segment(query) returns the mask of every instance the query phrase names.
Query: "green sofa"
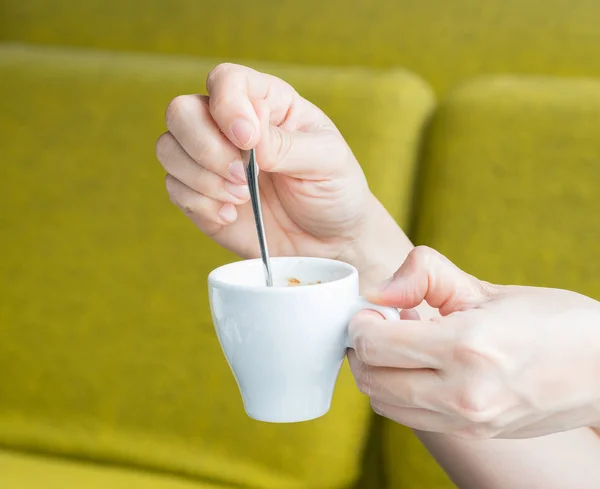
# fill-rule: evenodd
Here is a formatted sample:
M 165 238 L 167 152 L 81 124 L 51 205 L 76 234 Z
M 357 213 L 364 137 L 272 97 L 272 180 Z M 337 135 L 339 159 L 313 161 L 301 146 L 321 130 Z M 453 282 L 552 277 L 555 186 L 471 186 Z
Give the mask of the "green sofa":
M 154 155 L 154 141 L 164 130 L 165 105 L 176 95 L 203 91 L 206 74 L 220 60 L 239 62 L 283 77 L 336 121 L 365 170 L 372 189 L 416 243 L 433 246 L 474 275 L 493 282 L 557 286 L 600 298 L 600 29 L 600 5 L 596 0 L 444 1 L 314 1 L 173 0 L 168 2 L 0 0 L 0 164 L 3 187 L 0 216 L 1 245 L 0 372 L 0 489 L 206 489 L 227 488 L 288 489 L 445 489 L 454 487 L 409 430 L 375 416 L 344 366 L 330 413 L 317 421 L 292 425 L 271 425 L 247 419 L 235 384 L 216 340 L 208 311 L 206 277 L 211 269 L 236 258 L 204 237 L 167 199 L 163 172 Z

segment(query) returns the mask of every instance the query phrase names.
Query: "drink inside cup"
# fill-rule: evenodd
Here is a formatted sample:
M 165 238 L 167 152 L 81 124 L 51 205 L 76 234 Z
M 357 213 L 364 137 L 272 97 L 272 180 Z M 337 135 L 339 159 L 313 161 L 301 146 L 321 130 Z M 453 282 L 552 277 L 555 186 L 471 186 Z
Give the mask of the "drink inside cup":
M 315 285 L 320 284 L 323 282 L 319 280 L 315 282 L 302 282 L 298 279 L 294 277 L 288 279 L 287 284 L 288 287 L 302 286 L 311 285 Z
M 346 278 L 353 273 L 349 265 L 325 259 L 300 257 L 271 257 L 271 265 L 274 287 L 271 289 L 290 288 L 305 290 L 308 286 L 324 286 L 331 287 L 332 283 Z M 261 260 L 246 260 L 232 263 L 217 270 L 213 274 L 213 278 L 232 287 L 243 289 L 252 288 L 266 288 L 264 270 Z

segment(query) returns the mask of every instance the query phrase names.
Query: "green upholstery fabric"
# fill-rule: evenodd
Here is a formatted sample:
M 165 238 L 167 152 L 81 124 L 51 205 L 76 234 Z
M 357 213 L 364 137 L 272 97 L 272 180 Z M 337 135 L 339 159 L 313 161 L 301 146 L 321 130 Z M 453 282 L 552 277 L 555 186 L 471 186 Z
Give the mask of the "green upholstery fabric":
M 212 328 L 207 301 L 206 277 L 211 269 L 234 258 L 205 237 L 169 202 L 164 187 L 164 174 L 154 155 L 154 142 L 164 129 L 163 113 L 168 101 L 178 94 L 200 91 L 212 62 L 194 59 L 5 44 L 0 46 L 0 156 L 3 187 L 0 203 L 0 269 L 2 301 L 0 328 L 0 445 L 62 456 L 121 464 L 218 483 L 223 487 L 298 488 L 345 488 L 356 479 L 372 414 L 367 401 L 358 391 L 346 367 L 341 375 L 330 415 L 310 423 L 279 426 L 249 420 Z M 430 91 L 418 78 L 406 72 L 296 68 L 273 64 L 265 68 L 291 82 L 304 95 L 318 104 L 339 124 L 365 168 L 375 192 L 402 219 L 411 200 L 411 179 L 422 126 L 434 104 Z M 12 474 L 28 471 L 20 461 Z
M 445 101 L 435 117 L 427 143 L 421 183 L 415 240 L 438 248 L 467 271 L 495 283 L 513 283 L 568 288 L 600 299 L 600 192 L 600 80 L 582 80 L 574 81 L 545 78 L 515 78 L 505 77 L 473 82 L 457 91 Z
M 0 489 L 91 488 L 180 489 L 196 487 L 325 488 L 349 487 L 362 467 L 363 489 L 449 489 L 451 483 L 408 429 L 374 417 L 344 369 L 330 415 L 318 421 L 296 426 L 263 425 L 248 420 L 212 329 L 206 301 L 205 277 L 212 268 L 234 258 L 207 240 L 168 202 L 152 143 L 165 128 L 161 116 L 168 101 L 177 94 L 203 90 L 205 72 L 219 60 L 240 61 L 283 76 L 336 120 L 363 165 L 373 190 L 405 227 L 411 219 L 415 241 L 437 247 L 463 268 L 487 280 L 571 288 L 600 298 L 599 279 L 600 81 L 550 78 L 490 77 L 471 82 L 474 75 L 505 74 L 600 77 L 600 3 L 596 0 L 426 0 L 416 1 L 269 0 L 250 3 L 239 0 L 181 0 L 136 2 L 124 0 L 0 0 L 0 39 L 31 44 L 0 44 L 0 176 L 4 185 L 0 203 L 0 445 L 54 455 L 54 460 L 0 451 Z M 433 97 L 422 81 L 397 67 L 416 72 L 446 99 L 427 132 L 414 215 L 409 215 L 413 179 L 423 125 L 433 107 Z M 115 464 L 142 469 L 139 474 L 112 468 Z
M 302 0 L 272 0 L 249 2 L 242 0 L 150 0 L 142 2 L 115 0 L 26 0 L 0 0 L 0 35 L 6 39 L 47 44 L 72 45 L 124 50 L 137 50 L 219 57 L 340 66 L 357 65 L 377 67 L 402 66 L 423 76 L 440 93 L 475 75 L 494 73 L 511 73 L 600 76 L 600 3 L 596 0 L 418 0 Z
M 480 278 L 496 283 L 526 284 L 570 289 L 600 299 L 600 192 L 600 81 L 586 80 L 572 81 L 543 78 L 503 78 L 480 79 L 464 86 L 448 97 L 435 116 L 426 143 L 417 206 L 415 241 L 438 249 L 462 268 Z M 396 489 L 444 489 L 452 487 L 440 470 L 426 463 L 427 455 L 414 436 L 404 428 L 386 421 L 384 440 L 387 475 Z
M 149 472 L 136 471 L 85 462 L 78 462 L 57 458 L 50 458 L 15 452 L 0 450 L 0 487 L 7 489 L 221 489 L 223 485 L 188 480 L 188 479 Z
M 383 419 L 383 424 L 381 440 L 383 450 L 383 470 L 385 474 L 388 489 L 455 489 L 456 487 L 418 439 L 410 429 Z

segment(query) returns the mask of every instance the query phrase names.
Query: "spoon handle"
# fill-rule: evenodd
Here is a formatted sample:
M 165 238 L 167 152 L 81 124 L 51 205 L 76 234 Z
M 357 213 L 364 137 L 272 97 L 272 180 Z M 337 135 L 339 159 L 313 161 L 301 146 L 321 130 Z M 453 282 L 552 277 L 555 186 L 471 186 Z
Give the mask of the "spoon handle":
M 265 276 L 266 285 L 272 288 L 273 284 L 272 275 L 262 213 L 260 198 L 258 179 L 258 167 L 256 162 L 255 149 L 249 151 L 244 153 L 244 163 L 249 190 L 258 238 L 260 250 Z

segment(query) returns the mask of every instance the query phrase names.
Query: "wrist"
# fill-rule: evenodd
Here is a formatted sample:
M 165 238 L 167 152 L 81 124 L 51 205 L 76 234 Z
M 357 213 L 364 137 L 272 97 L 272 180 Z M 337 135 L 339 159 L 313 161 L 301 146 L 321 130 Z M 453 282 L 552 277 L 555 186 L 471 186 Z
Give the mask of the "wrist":
M 356 239 L 346 248 L 339 258 L 344 261 L 356 267 L 359 272 L 361 284 L 361 289 L 367 288 L 377 284 L 390 277 L 401 265 L 410 251 L 414 246 L 394 219 L 375 196 L 371 195 L 369 200 L 365 223 Z

